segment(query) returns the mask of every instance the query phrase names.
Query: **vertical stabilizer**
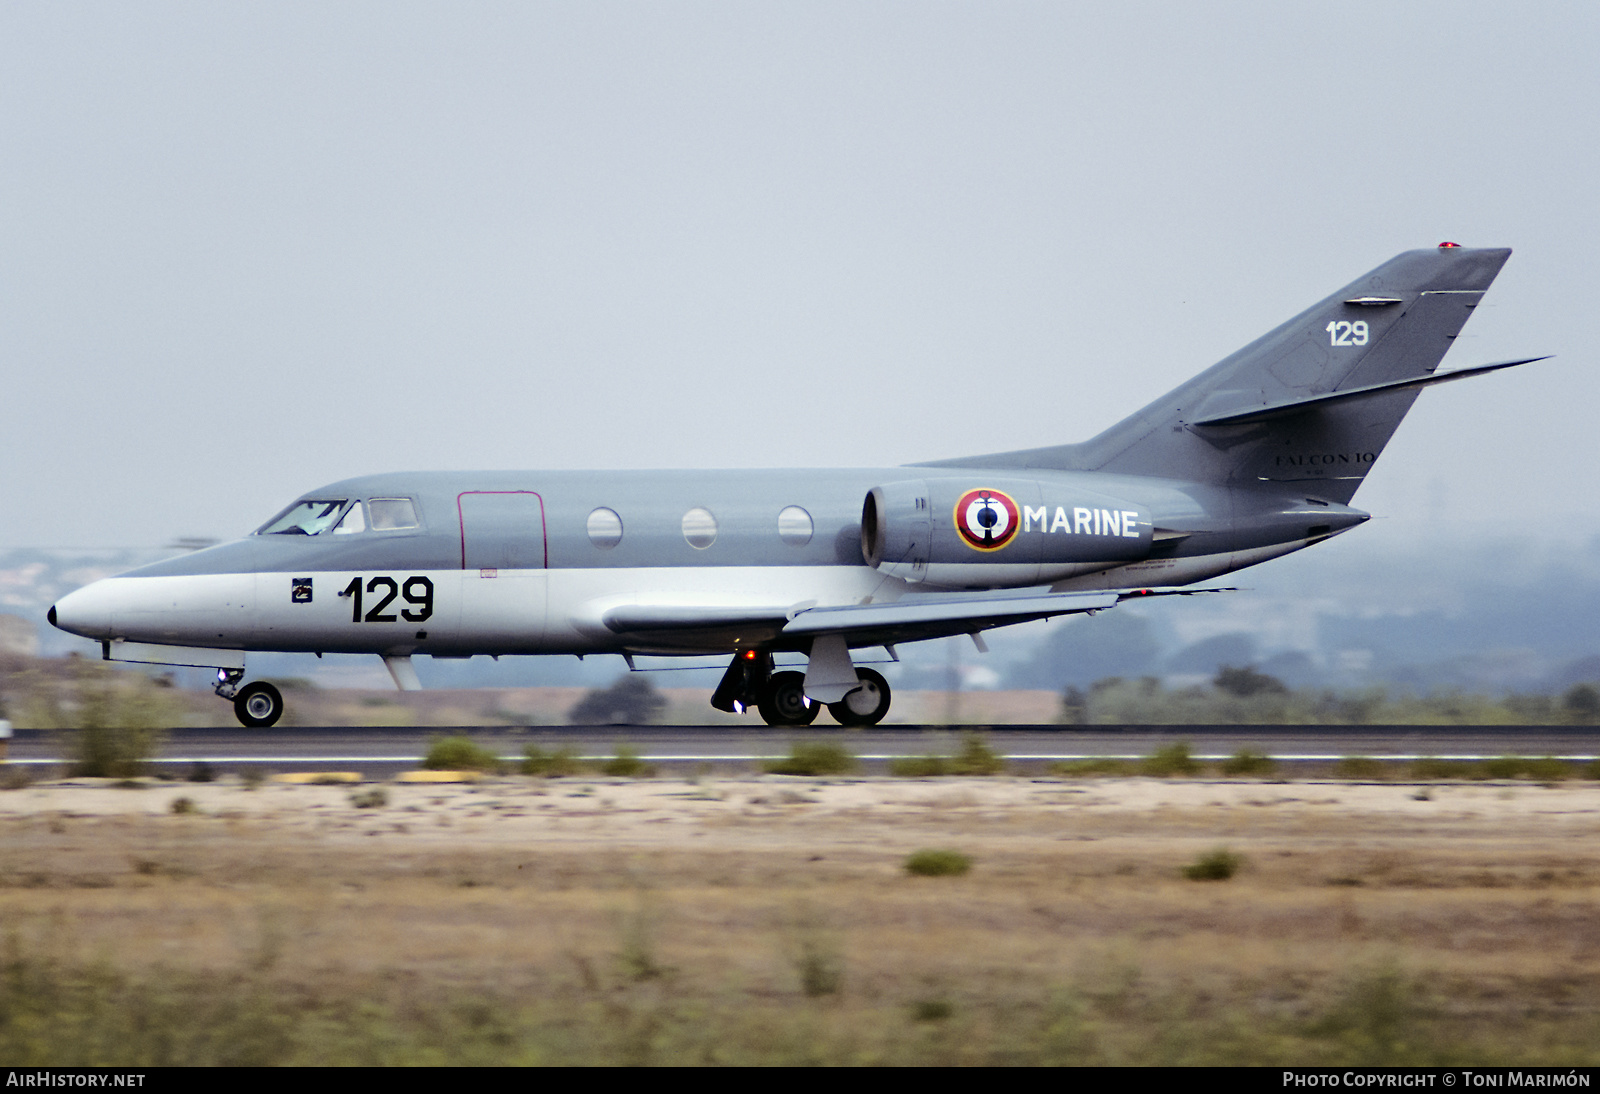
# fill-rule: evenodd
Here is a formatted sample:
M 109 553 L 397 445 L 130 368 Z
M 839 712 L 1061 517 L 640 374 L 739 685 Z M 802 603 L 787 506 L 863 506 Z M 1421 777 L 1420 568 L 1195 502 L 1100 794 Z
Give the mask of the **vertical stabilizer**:
M 1507 249 L 1468 249 L 1451 245 L 1400 254 L 1086 443 L 941 462 L 937 465 L 1086 470 L 1176 478 L 1217 483 L 1285 482 L 1335 502 L 1347 503 L 1418 395 L 1416 389 L 1398 390 L 1238 424 L 1197 424 L 1328 394 L 1432 374 L 1511 252 Z

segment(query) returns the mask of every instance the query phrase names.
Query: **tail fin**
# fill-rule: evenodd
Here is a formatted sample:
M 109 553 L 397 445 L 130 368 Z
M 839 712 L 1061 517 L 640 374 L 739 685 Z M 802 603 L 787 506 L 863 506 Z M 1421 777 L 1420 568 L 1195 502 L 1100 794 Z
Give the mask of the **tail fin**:
M 1292 482 L 1331 501 L 1347 503 L 1417 397 L 1418 386 L 1400 384 L 1430 376 L 1511 253 L 1509 249 L 1469 249 L 1447 246 L 1402 253 L 1086 443 L 948 461 L 936 465 L 1104 471 L 1219 483 Z M 1365 388 L 1360 397 L 1321 398 L 1355 391 Z

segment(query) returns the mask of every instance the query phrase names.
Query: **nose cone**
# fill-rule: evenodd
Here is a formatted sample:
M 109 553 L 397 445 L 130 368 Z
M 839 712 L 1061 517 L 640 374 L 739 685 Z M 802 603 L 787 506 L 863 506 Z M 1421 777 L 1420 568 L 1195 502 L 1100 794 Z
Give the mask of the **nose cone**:
M 104 580 L 86 586 L 67 595 L 49 609 L 47 619 L 54 626 L 66 632 L 94 639 L 112 638 L 112 622 L 113 594 Z

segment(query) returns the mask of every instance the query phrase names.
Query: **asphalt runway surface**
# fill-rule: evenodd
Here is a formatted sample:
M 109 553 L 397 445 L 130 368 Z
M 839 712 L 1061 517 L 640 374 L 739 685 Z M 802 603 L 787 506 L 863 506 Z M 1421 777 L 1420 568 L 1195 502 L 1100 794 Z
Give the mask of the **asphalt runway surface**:
M 1196 759 L 1220 760 L 1245 749 L 1285 763 L 1325 763 L 1353 755 L 1400 761 L 1427 757 L 1467 760 L 1512 755 L 1588 761 L 1600 757 L 1600 727 L 1528 726 L 882 726 L 860 731 L 821 724 L 805 727 L 726 726 L 368 727 L 185 728 L 168 731 L 153 763 L 169 772 L 203 763 L 221 772 L 252 768 L 263 771 L 354 770 L 373 777 L 415 768 L 434 737 L 464 735 L 514 761 L 531 744 L 547 751 L 568 747 L 583 758 L 604 759 L 625 745 L 665 771 L 745 767 L 786 754 L 794 740 L 826 740 L 840 743 L 862 762 L 866 773 L 880 772 L 895 757 L 954 753 L 964 732 L 982 731 L 991 750 L 1012 761 L 1037 763 L 1090 758 L 1136 759 L 1174 742 L 1187 742 Z M 63 736 L 51 731 L 17 729 L 8 749 L 10 762 L 45 768 L 63 762 Z

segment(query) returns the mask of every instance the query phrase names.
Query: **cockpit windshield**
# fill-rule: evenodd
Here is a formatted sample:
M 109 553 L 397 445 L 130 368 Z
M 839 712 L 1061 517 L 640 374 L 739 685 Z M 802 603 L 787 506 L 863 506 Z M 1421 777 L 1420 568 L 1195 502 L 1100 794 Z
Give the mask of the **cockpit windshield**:
M 347 499 L 318 499 L 298 502 L 257 532 L 261 535 L 298 535 L 315 536 L 333 527 L 347 503 Z

